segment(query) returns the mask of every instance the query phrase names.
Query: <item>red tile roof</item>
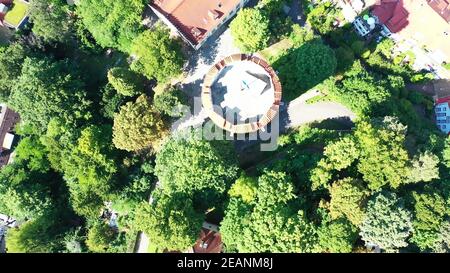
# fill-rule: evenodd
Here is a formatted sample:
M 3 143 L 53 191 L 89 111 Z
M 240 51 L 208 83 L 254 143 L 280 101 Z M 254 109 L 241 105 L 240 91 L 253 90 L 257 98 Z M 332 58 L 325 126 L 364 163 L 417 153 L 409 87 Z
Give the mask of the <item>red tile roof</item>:
M 449 23 L 450 23 L 450 1 L 446 0 L 427 0 L 428 4 L 446 21 Z
M 5 111 L 4 116 L 4 117 L 1 124 L 0 125 L 0 146 L 3 142 L 5 138 L 6 134 L 11 132 L 14 130 L 15 126 L 19 121 L 20 119 L 18 114 L 12 110 L 8 108 L 3 106 L 0 111 Z M 0 163 L 0 168 L 4 166 L 8 163 L 9 158 L 12 151 L 0 147 Z
M 204 228 L 202 228 L 198 241 L 196 243 L 193 248 L 194 253 L 220 253 L 222 250 L 222 243 L 220 233 Z
M 436 100 L 436 104 L 445 103 L 449 103 L 450 101 L 450 96 L 445 97 L 439 98 Z
M 398 32 L 402 29 L 408 25 L 408 15 L 409 15 L 408 11 L 404 8 L 402 0 L 381 0 L 380 2 L 373 6 L 372 10 L 372 14 L 378 17 L 380 23 L 385 25 L 390 31 L 394 33 Z

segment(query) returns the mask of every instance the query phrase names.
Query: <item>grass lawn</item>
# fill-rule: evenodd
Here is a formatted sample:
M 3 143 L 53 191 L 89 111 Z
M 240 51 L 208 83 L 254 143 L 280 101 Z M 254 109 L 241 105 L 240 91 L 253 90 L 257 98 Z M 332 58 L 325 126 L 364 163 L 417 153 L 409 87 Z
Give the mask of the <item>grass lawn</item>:
M 15 0 L 13 4 L 11 9 L 6 13 L 4 20 L 9 24 L 13 26 L 17 27 L 19 24 L 28 13 L 29 8 L 29 4 L 26 3 L 21 1 Z

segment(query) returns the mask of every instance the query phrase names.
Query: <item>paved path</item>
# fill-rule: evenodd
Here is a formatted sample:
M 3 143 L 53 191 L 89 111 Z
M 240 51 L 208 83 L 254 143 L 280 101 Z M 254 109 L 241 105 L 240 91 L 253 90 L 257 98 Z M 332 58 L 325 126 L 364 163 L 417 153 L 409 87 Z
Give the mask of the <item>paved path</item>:
M 341 104 L 336 102 L 319 102 L 312 104 L 307 104 L 306 101 L 314 96 L 319 95 L 317 91 L 313 90 L 302 95 L 289 103 L 280 113 L 280 118 L 283 122 L 285 128 L 280 128 L 281 130 L 289 128 L 294 128 L 308 123 L 330 119 L 348 119 L 352 121 L 355 120 L 356 116 L 353 112 Z
M 144 232 L 139 232 L 138 237 L 138 247 L 136 251 L 136 253 L 148 253 L 149 243 L 149 239 Z

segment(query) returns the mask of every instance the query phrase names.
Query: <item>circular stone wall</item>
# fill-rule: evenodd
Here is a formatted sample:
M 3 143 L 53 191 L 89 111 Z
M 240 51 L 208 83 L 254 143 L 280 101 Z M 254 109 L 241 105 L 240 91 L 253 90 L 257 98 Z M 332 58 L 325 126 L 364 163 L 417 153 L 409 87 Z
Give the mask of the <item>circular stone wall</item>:
M 242 134 L 255 132 L 267 126 L 272 120 L 277 115 L 281 101 L 282 89 L 279 79 L 274 70 L 269 66 L 267 62 L 255 56 L 243 54 L 235 54 L 225 58 L 211 67 L 204 79 L 201 97 L 203 106 L 208 112 L 209 117 L 217 126 L 234 134 Z

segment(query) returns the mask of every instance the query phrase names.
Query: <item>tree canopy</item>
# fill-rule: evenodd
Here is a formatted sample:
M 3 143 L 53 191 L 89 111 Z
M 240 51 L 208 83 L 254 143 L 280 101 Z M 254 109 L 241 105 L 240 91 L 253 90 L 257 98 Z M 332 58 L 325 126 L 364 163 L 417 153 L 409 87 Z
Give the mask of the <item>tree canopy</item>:
M 384 192 L 376 195 L 368 202 L 367 213 L 360 227 L 361 231 L 360 234 L 363 240 L 367 243 L 374 244 L 385 250 L 391 251 L 403 247 L 407 246 L 407 240 L 412 231 L 412 215 L 401 203 L 402 201 L 393 193 Z
M 90 32 L 100 46 L 105 47 L 110 47 L 119 49 L 125 52 L 130 52 L 132 41 L 138 35 L 141 28 L 142 15 L 145 7 L 144 1 L 140 0 L 131 0 L 126 2 L 122 1 L 107 0 L 103 1 L 95 0 L 81 0 L 76 9 L 77 14 L 81 17 L 84 25 Z
M 132 64 L 132 69 L 142 74 L 150 79 L 155 79 L 159 82 L 165 82 L 180 74 L 184 61 L 184 57 L 182 52 L 180 43 L 170 37 L 169 30 L 159 25 L 153 29 L 142 32 L 134 41 L 132 47 L 132 54 L 136 55 L 136 59 Z
M 75 68 L 65 61 L 57 61 L 47 58 L 40 59 L 34 58 L 26 58 L 24 61 L 22 71 L 11 90 L 10 100 L 8 104 L 17 112 L 19 113 L 23 121 L 34 128 L 38 132 L 44 132 L 47 128 L 48 124 L 52 118 L 57 118 L 68 124 L 75 124 L 80 121 L 85 121 L 91 119 L 91 113 L 89 109 L 91 102 L 87 99 L 84 84 L 76 75 L 71 74 Z
M 192 132 L 187 135 L 181 134 L 179 138 L 176 136 L 167 141 L 158 153 L 156 159 L 155 173 L 164 187 L 174 191 L 183 192 L 187 193 L 204 189 L 213 189 L 219 192 L 224 192 L 229 186 L 231 182 L 237 175 L 237 167 L 235 163 L 235 154 L 230 142 L 224 141 L 206 141 L 196 138 Z
M 32 32 L 46 41 L 53 42 L 65 42 L 72 34 L 72 20 L 70 17 L 67 2 L 62 0 L 38 0 L 34 1 L 31 1 L 30 8 L 30 20 L 33 24 Z
M 253 53 L 265 48 L 268 44 L 270 38 L 269 25 L 270 24 L 269 19 L 267 15 L 262 9 L 254 8 L 245 8 L 239 11 L 235 19 L 231 22 L 230 27 L 231 33 L 233 37 L 234 42 L 236 46 L 246 53 Z
M 118 93 L 124 96 L 134 96 L 144 92 L 143 82 L 139 75 L 128 69 L 121 67 L 114 67 L 108 71 L 107 75 L 109 84 L 111 84 Z
M 268 172 L 259 177 L 256 197 L 254 201 L 250 203 L 245 202 L 241 197 L 232 197 L 227 207 L 225 216 L 221 224 L 221 229 L 222 239 L 228 248 L 242 252 L 313 252 L 317 243 L 317 236 L 315 228 L 306 218 L 305 213 L 301 210 L 297 210 L 293 204 L 295 198 L 294 189 L 289 177 L 285 173 L 277 172 Z
M 165 250 L 173 250 L 184 251 L 193 246 L 197 240 L 200 233 L 201 227 L 204 220 L 204 214 L 194 211 L 192 200 L 185 195 L 178 193 L 169 196 L 164 194 L 156 194 L 154 204 L 143 203 L 138 207 L 135 218 L 135 228 L 143 231 L 148 236 L 150 240 L 158 249 Z

